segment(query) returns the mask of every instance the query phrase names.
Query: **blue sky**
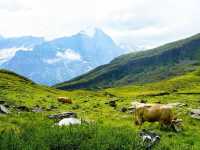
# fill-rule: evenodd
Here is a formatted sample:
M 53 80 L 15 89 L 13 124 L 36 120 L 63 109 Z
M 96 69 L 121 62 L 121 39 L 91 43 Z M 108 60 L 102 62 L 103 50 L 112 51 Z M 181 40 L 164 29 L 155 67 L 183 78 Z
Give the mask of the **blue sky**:
M 0 33 L 4 36 L 19 36 L 26 35 L 43 36 L 49 39 L 57 37 L 70 35 L 76 33 L 85 28 L 92 27 L 97 27 L 102 29 L 114 39 L 118 43 L 123 43 L 128 45 L 148 48 L 157 46 L 162 44 L 168 42 L 183 38 L 200 32 L 200 21 L 199 17 L 200 13 L 200 0 L 0 0 Z

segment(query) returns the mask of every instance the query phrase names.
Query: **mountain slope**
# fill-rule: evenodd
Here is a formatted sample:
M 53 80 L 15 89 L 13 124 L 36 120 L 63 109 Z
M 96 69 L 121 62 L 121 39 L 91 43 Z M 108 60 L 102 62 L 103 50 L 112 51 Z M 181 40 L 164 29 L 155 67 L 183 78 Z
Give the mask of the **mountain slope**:
M 65 82 L 54 86 L 60 89 L 69 89 L 92 88 L 101 88 L 117 86 L 126 85 L 136 83 L 143 83 L 157 81 L 168 78 L 188 72 L 194 70 L 199 66 L 200 62 L 199 63 L 200 57 L 200 33 L 189 38 L 181 40 L 176 42 L 170 43 L 154 49 L 146 51 L 136 53 L 132 53 L 120 56 L 109 63 L 109 64 L 98 67 L 86 74 L 73 79 L 68 82 Z
M 131 85 L 113 88 L 109 88 L 104 90 L 111 94 L 117 96 L 123 96 L 133 98 L 131 97 L 141 96 L 145 97 L 146 96 L 153 97 L 160 96 L 160 97 L 164 96 L 166 97 L 172 95 L 176 95 L 176 97 L 177 97 L 185 95 L 186 98 L 186 95 L 191 98 L 193 96 L 198 96 L 199 98 L 200 92 L 200 66 L 196 71 L 190 72 L 183 75 L 177 76 L 170 79 L 158 81 L 158 82 L 142 84 L 143 85 Z M 195 100 L 191 101 L 189 101 L 189 97 L 188 99 L 182 99 L 181 98 L 182 103 L 184 101 L 189 104 L 196 102 Z M 170 98 L 166 99 L 163 99 L 163 103 L 166 103 Z
M 52 105 L 57 104 L 57 96 L 65 94 L 61 91 L 59 91 L 45 86 L 41 86 L 24 77 L 12 72 L 5 70 L 0 70 L 0 99 L 1 103 L 5 102 L 9 105 L 22 106 L 33 107 L 37 105 L 41 107 L 48 108 Z
M 8 38 L 0 37 L 0 65 L 8 61 L 14 57 L 16 52 L 19 51 L 31 51 L 35 46 L 40 44 L 44 42 L 44 39 L 39 37 L 25 36 L 21 37 Z
M 105 64 L 112 60 L 114 58 L 126 52 L 117 46 L 112 39 L 101 30 L 99 29 L 95 29 L 93 35 L 88 35 L 87 33 L 82 31 L 77 34 L 68 37 L 64 37 L 43 43 L 34 47 L 32 51 L 18 51 L 12 59 L 2 65 L 1 68 L 11 70 L 17 73 L 27 77 L 36 82 L 48 85 L 51 85 L 68 80 L 74 77 L 82 74 L 87 72 L 92 69 L 100 65 Z

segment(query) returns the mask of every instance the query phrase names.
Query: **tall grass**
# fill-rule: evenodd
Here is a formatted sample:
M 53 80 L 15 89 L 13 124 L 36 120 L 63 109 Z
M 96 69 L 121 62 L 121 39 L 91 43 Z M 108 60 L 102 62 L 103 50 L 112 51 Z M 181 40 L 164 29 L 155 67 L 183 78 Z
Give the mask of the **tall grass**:
M 107 127 L 103 125 L 94 124 L 90 125 L 84 124 L 86 125 L 63 127 L 53 126 L 47 123 L 43 124 L 33 125 L 30 123 L 23 126 L 23 128 L 19 133 L 14 130 L 10 130 L 2 131 L 0 135 L 0 149 L 3 150 L 49 150 L 80 150 L 78 149 L 85 150 L 121 150 L 138 149 L 142 148 L 137 138 L 136 133 L 132 130 L 127 128 L 117 127 Z
M 30 116 L 21 116 L 23 119 L 20 120 L 16 118 L 10 118 L 10 122 L 14 123 L 16 126 L 11 126 L 5 127 L 0 130 L 0 150 L 144 150 L 145 146 L 138 135 L 138 131 L 125 125 L 119 126 L 110 126 L 101 122 L 89 124 L 85 124 L 74 126 L 66 126 L 60 127 L 55 125 L 52 122 L 37 115 L 30 114 Z M 197 135 L 192 136 L 186 140 L 183 140 L 183 136 L 191 135 L 191 133 L 175 133 L 166 131 L 162 131 L 161 137 L 161 141 L 154 146 L 153 149 L 158 150 L 189 150 L 191 149 L 198 150 L 200 145 L 196 145 Z M 32 119 L 30 118 L 32 115 Z

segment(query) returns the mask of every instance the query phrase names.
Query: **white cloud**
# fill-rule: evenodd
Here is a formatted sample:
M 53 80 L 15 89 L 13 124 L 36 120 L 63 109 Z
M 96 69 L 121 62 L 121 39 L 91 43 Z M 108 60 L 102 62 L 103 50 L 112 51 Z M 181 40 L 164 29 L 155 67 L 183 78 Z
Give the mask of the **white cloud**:
M 56 56 L 55 57 L 55 58 L 44 60 L 45 62 L 49 64 L 53 64 L 61 61 L 70 61 L 68 62 L 75 61 L 80 61 L 81 59 L 81 57 L 79 53 L 75 52 L 76 51 L 71 49 L 67 49 L 62 52 L 57 52 Z
M 80 54 L 71 49 L 67 49 L 63 52 L 59 52 L 55 55 L 59 58 L 62 59 L 67 59 L 72 61 L 77 60 L 81 60 L 81 58 Z
M 73 34 L 89 26 L 96 26 L 103 29 L 106 33 L 110 34 L 119 44 L 123 42 L 138 45 L 158 45 L 194 34 L 199 32 L 200 21 L 199 17 L 200 11 L 199 7 L 200 5 L 200 0 L 0 0 L 0 18 L 1 22 L 0 27 L 0 34 L 7 36 L 35 35 L 40 36 L 44 36 L 49 38 Z
M 22 5 L 19 1 L 15 0 L 1 0 L 0 3 L 0 10 L 13 11 L 15 12 L 16 11 L 20 10 L 22 7 Z
M 19 47 L 14 47 L 10 48 L 0 49 L 0 61 L 1 63 L 5 62 L 9 60 L 13 57 L 14 57 L 16 52 L 20 50 L 25 51 L 31 51 L 32 49 L 33 48 Z

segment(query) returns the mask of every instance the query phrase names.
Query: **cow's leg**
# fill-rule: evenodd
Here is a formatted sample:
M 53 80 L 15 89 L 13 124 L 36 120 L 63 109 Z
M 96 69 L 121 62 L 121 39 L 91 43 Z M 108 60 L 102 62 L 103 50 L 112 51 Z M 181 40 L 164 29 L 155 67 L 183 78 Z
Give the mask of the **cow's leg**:
M 165 129 L 169 127 L 167 126 L 165 121 L 160 121 L 160 129 Z
M 135 120 L 135 125 L 139 125 L 140 127 L 140 129 L 143 123 L 142 119 L 138 117 L 136 117 Z
M 139 113 L 137 111 L 136 109 L 134 117 L 135 123 L 135 125 L 139 125 L 140 123 L 139 117 Z

